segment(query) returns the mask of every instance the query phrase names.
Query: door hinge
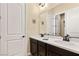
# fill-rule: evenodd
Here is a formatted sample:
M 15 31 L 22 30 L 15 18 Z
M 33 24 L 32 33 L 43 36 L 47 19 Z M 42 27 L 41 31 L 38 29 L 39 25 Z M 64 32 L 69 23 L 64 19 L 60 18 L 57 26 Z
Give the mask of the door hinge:
M 1 37 L 0 35 L 0 39 L 1 41 Z
M 1 20 L 1 15 L 0 18 Z

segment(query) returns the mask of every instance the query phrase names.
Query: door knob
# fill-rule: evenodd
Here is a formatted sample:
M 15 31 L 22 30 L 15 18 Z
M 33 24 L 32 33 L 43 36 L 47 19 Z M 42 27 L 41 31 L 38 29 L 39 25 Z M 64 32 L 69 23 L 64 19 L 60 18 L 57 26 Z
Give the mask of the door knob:
M 26 35 L 21 36 L 24 38 L 25 36 Z

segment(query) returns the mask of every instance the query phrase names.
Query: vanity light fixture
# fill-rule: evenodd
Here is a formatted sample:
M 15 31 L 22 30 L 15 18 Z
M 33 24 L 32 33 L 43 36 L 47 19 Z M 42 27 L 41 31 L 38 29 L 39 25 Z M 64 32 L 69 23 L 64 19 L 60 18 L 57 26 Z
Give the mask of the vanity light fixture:
M 39 6 L 44 7 L 45 5 L 45 3 L 39 3 Z
M 45 10 L 48 6 L 48 4 L 46 3 L 39 3 L 38 5 L 40 9 L 41 10 Z

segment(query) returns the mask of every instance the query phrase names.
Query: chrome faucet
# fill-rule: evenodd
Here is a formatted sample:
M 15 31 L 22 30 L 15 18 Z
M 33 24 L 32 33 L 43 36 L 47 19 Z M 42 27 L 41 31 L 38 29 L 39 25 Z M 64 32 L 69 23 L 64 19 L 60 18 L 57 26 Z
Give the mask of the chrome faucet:
M 53 36 L 53 34 L 48 33 L 44 33 L 44 35 Z
M 67 33 L 67 35 L 63 37 L 63 41 L 71 41 L 69 39 L 70 37 Z
M 53 34 L 45 33 L 41 34 L 43 33 L 40 34 L 42 38 L 43 37 L 44 37 L 45 35 L 50 36 L 48 35 L 53 36 Z

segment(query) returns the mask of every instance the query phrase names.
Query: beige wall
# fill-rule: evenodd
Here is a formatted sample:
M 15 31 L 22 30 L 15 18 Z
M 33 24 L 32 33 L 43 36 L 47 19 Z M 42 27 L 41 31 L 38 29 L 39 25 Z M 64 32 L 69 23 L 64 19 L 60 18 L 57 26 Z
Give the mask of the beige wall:
M 39 32 L 39 8 L 34 4 L 30 4 L 30 15 L 29 24 L 28 28 L 29 26 L 29 34 L 32 35 L 40 33 Z M 34 23 L 31 21 L 35 20 L 37 22 Z
M 39 33 L 39 8 L 34 4 L 30 3 L 25 5 L 27 6 L 25 7 L 29 7 L 27 8 L 26 9 L 26 13 L 27 25 L 27 34 L 28 32 L 27 39 L 27 45 L 28 43 L 27 48 L 27 53 L 31 52 L 30 51 L 30 45 L 29 41 L 30 43 L 29 38 L 31 35 L 34 35 Z M 33 21 L 32 23 L 33 19 L 37 22 L 34 24 Z
M 78 7 L 79 7 L 79 4 L 77 4 L 71 3 L 73 4 L 68 3 L 65 3 L 58 5 L 54 8 L 51 7 L 51 10 L 49 5 L 48 8 L 50 10 L 48 10 L 45 8 L 44 10 L 40 10 L 37 4 L 29 4 L 29 9 L 28 13 L 29 11 L 29 16 L 27 17 L 29 17 L 27 21 L 28 33 L 28 38 L 32 35 L 39 34 L 40 32 L 44 32 L 43 33 L 47 31 L 44 29 L 48 28 L 46 26 L 46 20 L 40 18 L 40 13 L 43 13 L 44 11 L 44 13 L 48 11 L 50 11 L 52 13 L 62 12 L 63 11 L 71 8 Z M 40 21 L 44 21 L 45 23 L 45 25 L 41 26 L 43 25 L 38 25 L 42 22 Z M 36 23 L 34 25 L 32 21 L 34 18 L 36 21 Z M 29 45 L 29 39 L 28 42 L 28 53 L 30 51 L 29 47 L 30 43 Z M 52 5 L 51 4 L 51 6 L 52 6 Z M 26 13 L 27 15 L 27 12 Z

